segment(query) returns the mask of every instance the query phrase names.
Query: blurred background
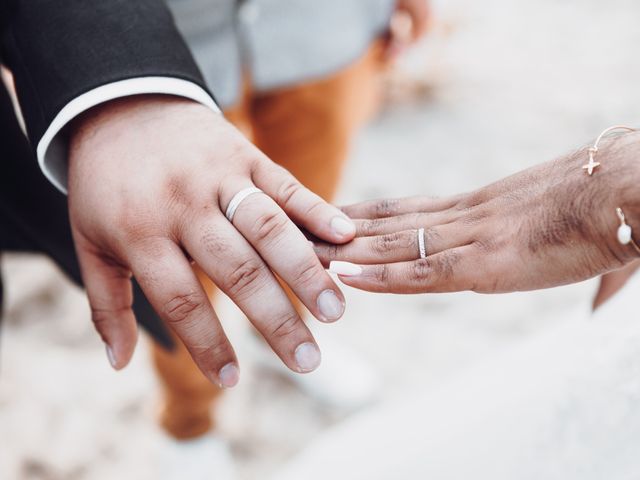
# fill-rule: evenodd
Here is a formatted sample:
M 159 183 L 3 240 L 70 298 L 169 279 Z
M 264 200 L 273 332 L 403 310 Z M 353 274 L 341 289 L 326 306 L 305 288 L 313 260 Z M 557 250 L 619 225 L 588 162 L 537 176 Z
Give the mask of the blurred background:
M 341 204 L 372 198 L 418 194 L 445 195 L 473 189 L 587 143 L 608 125 L 624 123 L 637 126 L 640 107 L 640 65 L 636 46 L 640 44 L 640 3 L 630 0 L 482 0 L 435 1 L 432 31 L 387 75 L 383 110 L 358 138 L 339 196 Z M 162 435 L 156 423 L 158 387 L 148 360 L 148 342 L 143 336 L 130 367 L 116 374 L 108 367 L 103 346 L 90 323 L 86 299 L 46 259 L 27 255 L 5 255 L 2 263 L 7 299 L 0 344 L 0 479 L 38 480 L 152 479 L 162 451 Z M 345 318 L 336 325 L 318 325 L 319 344 L 337 338 L 359 354 L 377 374 L 381 385 L 372 402 L 381 403 L 393 397 L 409 397 L 416 388 L 434 387 L 492 354 L 523 341 L 579 312 L 587 312 L 595 289 L 594 281 L 554 290 L 498 296 L 467 294 L 401 297 L 366 294 L 345 288 L 348 306 Z M 220 435 L 229 441 L 240 479 L 250 480 L 265 478 L 322 432 L 353 414 L 353 409 L 335 408 L 301 391 L 286 375 L 264 367 L 251 350 L 247 323 L 229 301 L 221 300 L 218 311 L 237 351 L 244 372 L 240 386 L 225 394 L 217 414 Z

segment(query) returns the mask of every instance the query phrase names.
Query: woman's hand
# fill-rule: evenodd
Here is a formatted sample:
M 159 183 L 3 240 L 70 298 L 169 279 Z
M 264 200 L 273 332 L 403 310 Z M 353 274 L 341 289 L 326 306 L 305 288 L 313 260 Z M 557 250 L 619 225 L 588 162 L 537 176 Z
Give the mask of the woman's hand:
M 468 290 L 492 293 L 538 289 L 577 282 L 623 266 L 638 256 L 633 246 L 618 243 L 616 234 L 619 223 L 615 207 L 621 207 L 626 214 L 628 223 L 640 234 L 640 192 L 637 187 L 640 176 L 640 135 L 635 133 L 607 139 L 601 143 L 597 159 L 603 164 L 590 177 L 582 168 L 589 158 L 586 149 L 519 173 L 472 193 L 441 199 L 423 197 L 367 202 L 345 208 L 345 212 L 356 221 L 357 238 L 348 244 L 341 246 L 317 243 L 316 252 L 325 265 L 336 260 L 355 264 L 334 264 L 333 269 L 345 284 L 368 291 L 400 293 L 445 292 Z M 419 259 L 418 231 L 425 228 L 427 258 Z

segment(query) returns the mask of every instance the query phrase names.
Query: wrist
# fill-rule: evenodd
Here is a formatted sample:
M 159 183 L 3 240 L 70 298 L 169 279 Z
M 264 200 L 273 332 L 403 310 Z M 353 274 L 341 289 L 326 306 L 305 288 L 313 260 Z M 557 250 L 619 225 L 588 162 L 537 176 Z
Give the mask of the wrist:
M 159 109 L 171 113 L 166 109 L 181 108 L 192 108 L 211 112 L 208 108 L 193 100 L 177 96 L 162 94 L 142 94 L 117 98 L 92 107 L 75 118 L 68 126 L 69 137 L 72 142 L 79 137 L 86 137 L 88 133 L 92 133 L 98 128 L 107 124 L 124 123 L 128 128 L 141 127 L 145 119 L 157 116 Z
M 631 132 L 626 134 L 608 139 L 599 149 L 598 159 L 602 164 L 602 181 L 610 199 L 607 203 L 607 207 L 613 207 L 614 211 L 618 207 L 623 208 L 638 227 L 638 234 L 640 231 L 640 132 Z
M 623 245 L 618 241 L 617 232 L 620 222 L 616 213 L 617 208 L 622 209 L 626 218 L 626 222 L 631 226 L 634 240 L 640 241 L 640 132 L 632 132 L 603 139 L 598 149 L 597 161 L 601 163 L 591 181 L 597 180 L 595 187 L 597 193 L 594 196 L 595 206 L 599 211 L 600 223 L 603 227 L 601 234 L 609 249 L 621 263 L 625 264 L 637 258 L 638 254 L 631 244 Z M 588 149 L 584 154 L 588 160 Z
M 627 211 L 629 218 L 637 228 L 638 235 L 640 232 L 640 132 L 633 132 L 628 135 L 618 154 L 624 171 L 620 172 L 620 183 L 619 187 L 620 207 Z

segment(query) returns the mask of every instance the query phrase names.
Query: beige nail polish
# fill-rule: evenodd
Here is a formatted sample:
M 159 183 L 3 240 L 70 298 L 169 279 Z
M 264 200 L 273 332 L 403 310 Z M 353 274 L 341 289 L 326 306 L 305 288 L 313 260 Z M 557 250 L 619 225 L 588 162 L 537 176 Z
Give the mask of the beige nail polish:
M 330 261 L 329 272 L 339 275 L 346 276 L 358 276 L 362 274 L 362 268 L 358 265 L 349 262 L 341 261 Z

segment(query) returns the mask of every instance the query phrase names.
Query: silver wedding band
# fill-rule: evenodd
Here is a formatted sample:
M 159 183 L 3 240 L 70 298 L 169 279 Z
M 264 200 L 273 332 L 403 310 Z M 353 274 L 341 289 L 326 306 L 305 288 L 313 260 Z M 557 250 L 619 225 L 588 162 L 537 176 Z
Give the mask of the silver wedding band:
M 256 187 L 249 187 L 240 191 L 234 195 L 229 204 L 226 210 L 225 215 L 229 222 L 233 222 L 234 216 L 240 204 L 250 196 L 257 193 L 263 193 L 263 191 Z
M 425 230 L 424 228 L 420 228 L 419 230 L 418 228 L 418 240 L 419 254 L 421 259 L 425 259 L 427 256 L 426 252 L 425 237 Z

